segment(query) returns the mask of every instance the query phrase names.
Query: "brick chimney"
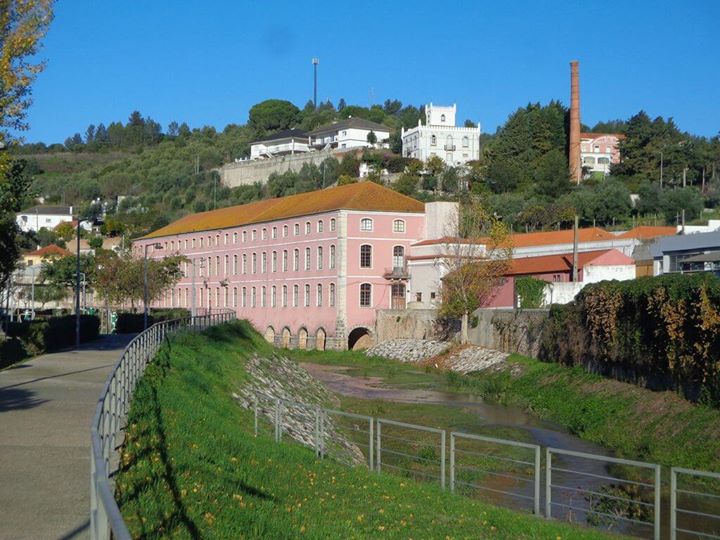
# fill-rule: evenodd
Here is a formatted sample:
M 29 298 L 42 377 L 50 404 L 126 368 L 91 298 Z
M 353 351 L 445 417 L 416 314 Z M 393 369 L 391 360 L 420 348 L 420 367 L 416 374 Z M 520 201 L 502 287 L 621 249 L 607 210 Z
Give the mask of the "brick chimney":
M 580 106 L 579 83 L 579 62 L 576 60 L 570 62 L 571 70 L 571 97 L 570 116 L 569 157 L 568 155 L 570 180 L 579 184 L 582 176 L 581 150 L 580 131 Z

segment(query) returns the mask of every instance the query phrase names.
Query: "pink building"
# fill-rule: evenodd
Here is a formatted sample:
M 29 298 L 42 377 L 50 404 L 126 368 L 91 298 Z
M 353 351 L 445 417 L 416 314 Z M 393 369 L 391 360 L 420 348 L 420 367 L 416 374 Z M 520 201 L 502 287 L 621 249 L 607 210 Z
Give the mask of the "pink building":
M 136 241 L 133 247 L 140 257 L 146 250 L 149 258 L 181 253 L 189 259 L 183 268 L 185 277 L 157 303 L 158 307 L 182 307 L 194 310 L 218 308 L 235 308 L 239 317 L 249 319 L 268 340 L 281 346 L 307 348 L 351 348 L 371 341 L 377 309 L 405 309 L 407 276 L 406 256 L 412 244 L 431 235 L 438 236 L 437 226 L 455 206 L 451 203 L 423 203 L 371 182 L 363 182 L 189 215 Z
M 591 173 L 598 172 L 605 174 L 609 173 L 611 165 L 619 163 L 621 158 L 619 150 L 619 141 L 625 136 L 621 134 L 589 133 L 581 133 L 581 153 L 582 167 Z

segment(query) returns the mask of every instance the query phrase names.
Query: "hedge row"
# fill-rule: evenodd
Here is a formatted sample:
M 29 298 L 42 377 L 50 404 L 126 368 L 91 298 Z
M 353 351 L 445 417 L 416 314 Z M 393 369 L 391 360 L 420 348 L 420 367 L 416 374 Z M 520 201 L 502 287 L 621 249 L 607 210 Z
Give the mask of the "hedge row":
M 687 399 L 720 406 L 720 278 L 704 273 L 639 278 L 629 281 L 609 281 L 586 286 L 572 302 L 564 306 L 554 305 L 543 331 L 540 355 L 542 359 L 570 365 L 583 365 L 589 370 L 624 380 L 629 380 L 658 390 L 671 389 L 680 391 Z
M 115 326 L 115 332 L 119 334 L 143 332 L 144 327 L 144 313 L 119 313 Z M 167 309 L 151 310 L 148 314 L 148 326 L 163 321 L 187 317 L 191 314 L 187 309 L 179 308 L 173 309 Z
M 75 345 L 76 331 L 76 319 L 75 314 L 52 318 L 10 323 L 8 330 L 8 336 L 19 340 L 28 354 L 35 355 L 47 352 L 52 352 Z M 82 343 L 99 338 L 100 319 L 93 315 L 80 315 L 80 339 Z

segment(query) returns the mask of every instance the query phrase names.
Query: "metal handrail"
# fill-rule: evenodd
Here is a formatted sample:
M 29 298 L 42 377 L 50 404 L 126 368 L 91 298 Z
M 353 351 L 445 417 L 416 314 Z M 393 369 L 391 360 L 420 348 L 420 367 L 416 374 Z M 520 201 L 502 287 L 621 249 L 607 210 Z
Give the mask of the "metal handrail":
M 91 484 L 90 527 L 92 540 L 102 540 L 112 538 L 120 540 L 130 540 L 131 536 L 114 497 L 110 476 L 111 462 L 116 456 L 119 438 L 124 428 L 122 424 L 129 409 L 129 405 L 137 383 L 147 366 L 159 349 L 166 337 L 181 330 L 203 330 L 211 326 L 231 321 L 236 318 L 235 312 L 230 310 L 219 310 L 218 312 L 199 316 L 175 319 L 154 324 L 133 338 L 124 349 L 117 362 L 108 376 L 98 399 L 90 429 L 91 443 Z

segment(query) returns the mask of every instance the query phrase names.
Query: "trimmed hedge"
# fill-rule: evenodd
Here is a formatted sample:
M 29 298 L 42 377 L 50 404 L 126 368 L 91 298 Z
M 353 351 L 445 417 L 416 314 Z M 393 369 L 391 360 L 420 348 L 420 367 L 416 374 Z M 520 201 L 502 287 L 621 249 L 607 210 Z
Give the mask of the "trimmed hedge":
M 543 332 L 540 358 L 569 365 L 582 365 L 591 371 L 641 384 L 656 390 L 674 389 L 681 392 L 686 398 L 716 406 L 720 405 L 720 279 L 713 274 L 686 274 L 644 277 L 629 281 L 608 281 L 586 286 L 570 304 L 552 306 Z
M 142 332 L 144 328 L 144 313 L 127 313 L 119 313 L 115 326 L 115 332 L 119 334 L 130 333 L 135 333 Z M 148 314 L 148 326 L 159 322 L 191 316 L 189 310 L 182 308 L 167 309 L 150 310 Z
M 74 346 L 75 342 L 75 328 L 76 320 L 75 315 L 66 315 L 66 316 L 11 323 L 8 328 L 8 336 L 21 342 L 28 354 L 33 355 L 55 351 Z M 100 319 L 93 315 L 80 315 L 80 339 L 82 343 L 99 338 Z

